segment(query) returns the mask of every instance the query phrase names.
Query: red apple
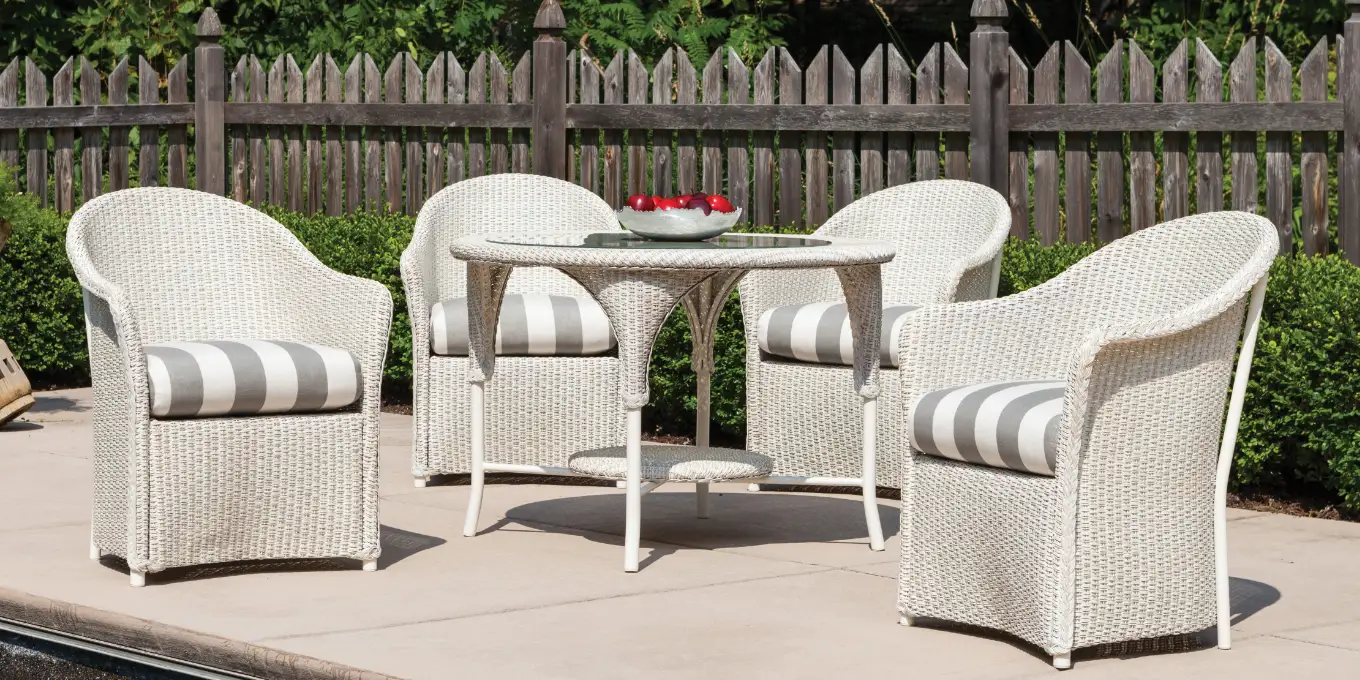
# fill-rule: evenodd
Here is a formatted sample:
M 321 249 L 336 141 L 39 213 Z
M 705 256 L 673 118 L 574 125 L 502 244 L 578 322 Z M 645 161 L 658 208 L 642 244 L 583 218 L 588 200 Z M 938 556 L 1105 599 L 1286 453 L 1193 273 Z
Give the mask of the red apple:
M 677 209 L 682 207 L 680 203 L 674 198 L 666 198 L 662 197 L 655 201 L 655 209 L 664 211 L 666 210 Z
M 656 207 L 652 198 L 643 194 L 629 196 L 627 203 L 634 211 L 644 212 L 645 211 L 654 211 Z
M 709 215 L 712 209 L 708 202 L 699 198 L 691 198 L 687 205 L 685 206 L 687 209 L 702 210 L 705 216 Z
M 698 191 L 691 194 L 691 199 L 707 200 L 708 195 L 702 191 Z
M 674 197 L 673 198 L 678 204 L 681 207 L 686 206 L 692 197 L 692 194 L 682 194 Z
M 707 197 L 707 203 L 712 209 L 721 213 L 731 213 L 735 211 L 735 207 L 731 204 L 729 200 L 719 195 L 712 195 Z

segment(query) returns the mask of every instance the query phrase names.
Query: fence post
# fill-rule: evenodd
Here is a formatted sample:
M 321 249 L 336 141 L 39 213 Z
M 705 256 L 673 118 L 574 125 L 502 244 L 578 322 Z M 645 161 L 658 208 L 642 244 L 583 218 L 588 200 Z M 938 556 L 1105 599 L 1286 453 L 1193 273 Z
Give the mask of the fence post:
M 1008 174 L 1009 125 L 1008 117 L 1009 73 L 1008 34 L 1002 26 L 1008 14 L 1004 0 L 974 0 L 970 11 L 977 24 L 970 37 L 970 118 L 971 148 L 970 157 L 972 181 L 990 186 L 1004 196 L 1008 194 L 1009 179 Z
M 195 50 L 195 140 L 196 188 L 200 190 L 220 195 L 226 194 L 225 169 L 226 145 L 223 106 L 225 95 L 225 74 L 224 51 L 219 42 L 222 32 L 221 24 L 214 10 L 209 6 L 203 12 L 197 26 L 198 46 Z
M 537 11 L 534 26 L 540 32 L 533 44 L 532 155 L 534 173 L 562 179 L 566 176 L 566 57 L 566 45 L 561 36 L 565 27 L 565 18 L 558 0 L 544 0 Z
M 1340 74 L 1342 79 L 1338 84 L 1344 112 L 1344 137 L 1343 156 L 1340 170 L 1340 219 L 1338 224 L 1340 248 L 1350 262 L 1360 265 L 1360 0 L 1346 0 L 1350 15 L 1344 24 L 1344 72 Z

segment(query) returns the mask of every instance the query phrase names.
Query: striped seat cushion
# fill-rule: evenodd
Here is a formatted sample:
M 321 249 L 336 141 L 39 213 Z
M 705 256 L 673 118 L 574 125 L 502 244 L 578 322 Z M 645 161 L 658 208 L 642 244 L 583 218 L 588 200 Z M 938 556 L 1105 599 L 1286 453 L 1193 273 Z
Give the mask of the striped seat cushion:
M 495 352 L 499 355 L 544 356 L 586 356 L 602 354 L 614 348 L 616 342 L 608 318 L 600 305 L 593 298 L 568 296 L 528 294 L 505 294 L 499 318 Z M 467 356 L 469 344 L 467 298 L 455 298 L 434 304 L 431 311 L 431 349 L 434 354 L 444 356 Z
M 362 395 L 362 376 L 359 362 L 350 352 L 338 348 L 288 342 L 255 340 L 172 342 L 146 345 L 152 416 L 158 418 L 199 417 L 333 411 L 353 405 Z
M 854 361 L 851 328 L 846 305 L 842 303 L 822 302 L 778 307 L 765 311 L 759 319 L 757 341 L 761 350 L 772 355 L 814 363 L 853 365 Z M 897 332 L 905 315 L 920 307 L 909 305 L 893 305 L 883 310 L 880 340 L 881 365 L 891 367 L 898 366 Z
M 1037 380 L 977 384 L 929 392 L 919 397 L 908 415 L 913 447 L 924 453 L 970 463 L 1047 476 L 1055 476 L 1058 423 L 1062 408 L 1065 386 L 1063 381 Z

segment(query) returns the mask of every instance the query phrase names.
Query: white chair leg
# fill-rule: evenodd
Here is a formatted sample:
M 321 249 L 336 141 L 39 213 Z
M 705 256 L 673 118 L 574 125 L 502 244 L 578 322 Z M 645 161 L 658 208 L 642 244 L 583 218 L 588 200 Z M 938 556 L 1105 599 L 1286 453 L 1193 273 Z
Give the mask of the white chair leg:
M 757 492 L 761 491 L 761 485 L 757 483 L 748 484 L 747 489 L 748 492 Z
M 146 583 L 146 577 L 145 572 L 133 569 L 130 569 L 129 573 L 130 577 L 130 583 L 132 587 L 144 587 Z
M 430 476 L 419 476 L 414 478 L 414 488 L 425 488 L 430 480 Z
M 708 519 L 710 515 L 709 488 L 709 483 L 705 482 L 700 482 L 696 484 L 696 517 L 700 519 Z
M 102 551 L 96 544 L 92 538 L 89 544 L 89 558 L 94 561 L 99 561 L 102 557 Z
M 1071 652 L 1056 654 L 1053 655 L 1053 665 L 1055 669 L 1062 670 L 1070 669 L 1072 665 Z
M 863 434 L 862 489 L 864 508 L 871 549 L 875 551 L 884 551 L 885 545 L 876 496 L 876 450 L 877 428 L 877 399 L 865 399 L 863 406 Z
M 905 614 L 901 614 L 899 620 L 899 624 L 903 626 L 914 626 L 915 622 L 915 617 Z
M 627 463 L 626 511 L 624 572 L 638 572 L 639 564 L 641 510 L 641 472 L 640 468 L 641 444 L 641 409 L 630 409 L 627 413 L 628 434 L 626 451 Z
M 373 559 L 369 560 L 363 560 L 362 565 L 362 570 L 366 572 L 373 572 L 377 571 L 377 559 Z
M 466 538 L 476 535 L 483 493 L 485 472 L 484 471 L 485 446 L 484 435 L 484 410 L 485 388 L 484 383 L 471 383 L 471 410 L 472 414 L 470 490 L 463 534 Z

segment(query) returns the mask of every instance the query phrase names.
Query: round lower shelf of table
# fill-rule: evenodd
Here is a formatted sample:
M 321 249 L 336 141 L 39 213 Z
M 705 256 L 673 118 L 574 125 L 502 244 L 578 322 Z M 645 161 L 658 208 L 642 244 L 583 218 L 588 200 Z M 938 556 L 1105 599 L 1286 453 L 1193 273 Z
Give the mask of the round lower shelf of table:
M 677 446 L 644 444 L 641 448 L 641 479 L 645 481 L 688 482 L 719 482 L 768 477 L 772 470 L 772 461 L 768 457 L 747 451 L 714 447 Z M 577 474 L 604 479 L 623 480 L 627 478 L 626 447 L 610 447 L 574 453 L 569 459 L 568 468 Z

